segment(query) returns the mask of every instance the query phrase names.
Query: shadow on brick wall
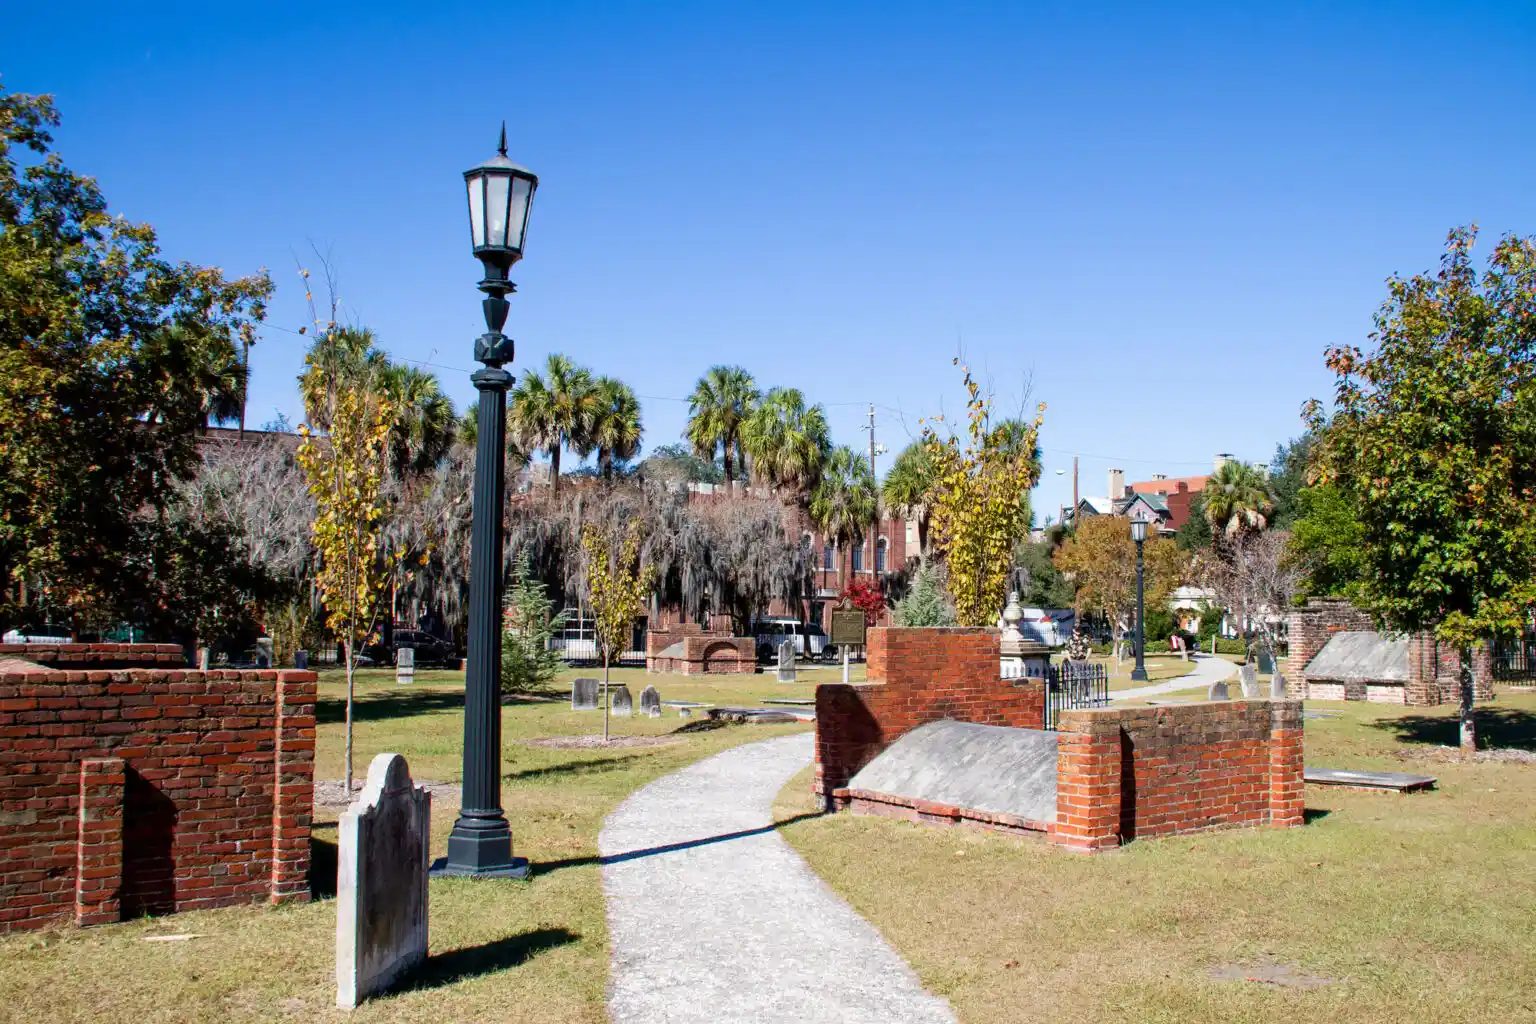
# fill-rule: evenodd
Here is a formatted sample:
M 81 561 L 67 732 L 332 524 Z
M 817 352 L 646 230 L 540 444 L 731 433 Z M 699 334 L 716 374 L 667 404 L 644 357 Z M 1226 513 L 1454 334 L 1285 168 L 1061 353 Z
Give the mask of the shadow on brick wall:
M 310 839 L 310 865 L 307 877 L 312 899 L 318 900 L 334 898 L 337 893 L 339 866 L 339 854 L 337 842 L 318 838 L 312 835 Z M 330 829 L 335 830 L 335 823 L 328 823 Z
M 1518 709 L 1480 707 L 1475 714 L 1480 749 L 1505 748 L 1536 750 L 1536 714 Z M 1459 745 L 1459 720 L 1454 714 L 1433 716 L 1416 715 L 1379 719 L 1371 723 L 1375 728 L 1394 733 L 1401 742 L 1453 746 Z
M 127 768 L 123 826 L 123 866 L 121 894 L 121 910 L 124 919 L 174 912 L 176 891 L 174 847 L 178 816 L 176 804 L 151 782 L 131 767 Z

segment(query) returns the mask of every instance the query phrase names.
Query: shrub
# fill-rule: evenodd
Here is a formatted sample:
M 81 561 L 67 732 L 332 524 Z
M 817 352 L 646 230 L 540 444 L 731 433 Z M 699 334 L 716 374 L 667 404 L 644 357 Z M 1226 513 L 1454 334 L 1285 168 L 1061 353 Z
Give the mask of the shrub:
M 500 683 L 502 692 L 527 692 L 545 687 L 552 682 L 563 665 L 558 653 L 550 649 L 550 643 L 559 635 L 564 623 L 564 613 L 553 614 L 553 602 L 546 594 L 544 584 L 531 576 L 528 561 L 525 555 L 514 565 L 512 579 L 507 589 L 504 608 Z
M 909 593 L 894 606 L 893 620 L 895 625 L 905 627 L 931 627 L 952 626 L 956 624 L 956 617 L 945 587 L 945 581 L 941 572 L 930 563 L 920 567 L 914 575 Z

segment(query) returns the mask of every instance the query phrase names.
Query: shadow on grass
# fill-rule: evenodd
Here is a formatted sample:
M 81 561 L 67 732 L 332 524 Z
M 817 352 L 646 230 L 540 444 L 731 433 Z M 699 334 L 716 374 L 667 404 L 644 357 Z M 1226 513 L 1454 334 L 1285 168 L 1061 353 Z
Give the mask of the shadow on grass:
M 666 853 L 676 852 L 768 833 L 798 822 L 822 817 L 824 812 L 806 812 L 761 827 L 717 835 L 694 840 L 646 848 L 605 856 L 589 856 L 533 864 L 533 874 L 543 874 L 564 868 L 618 863 Z
M 1331 809 L 1315 808 L 1304 808 L 1303 815 L 1305 824 L 1309 825 L 1326 817 L 1332 813 Z
M 725 728 L 730 724 L 722 720 L 710 719 L 700 719 L 680 726 L 673 730 L 671 735 L 701 733 Z
M 460 689 L 447 690 L 411 690 L 376 692 L 358 696 L 354 702 L 354 722 L 380 721 L 446 711 L 460 711 L 464 705 L 464 694 Z M 338 724 L 345 721 L 345 699 L 322 697 L 316 703 L 316 724 Z M 551 694 L 503 694 L 502 705 L 507 706 L 549 702 Z
M 1475 713 L 1479 749 L 1494 748 L 1536 750 L 1536 713 L 1512 708 L 1478 708 Z M 1453 746 L 1459 746 L 1459 721 L 1454 712 L 1444 716 L 1416 715 L 1379 719 L 1371 723 L 1374 728 L 1394 733 L 1400 742 Z
M 632 754 L 609 758 L 599 758 L 566 762 L 543 767 L 508 773 L 502 777 L 506 782 L 559 777 L 569 775 L 582 775 L 597 774 L 624 769 L 628 763 L 640 759 L 641 755 Z
M 329 899 L 336 897 L 339 866 L 338 843 L 331 841 L 316 839 L 312 835 L 310 841 L 310 864 L 307 876 L 312 899 Z
M 518 966 L 541 952 L 579 941 L 581 936 L 564 928 L 542 928 L 475 946 L 467 947 L 428 957 L 424 963 L 411 974 L 409 989 L 428 989 L 442 987 L 467 979 Z

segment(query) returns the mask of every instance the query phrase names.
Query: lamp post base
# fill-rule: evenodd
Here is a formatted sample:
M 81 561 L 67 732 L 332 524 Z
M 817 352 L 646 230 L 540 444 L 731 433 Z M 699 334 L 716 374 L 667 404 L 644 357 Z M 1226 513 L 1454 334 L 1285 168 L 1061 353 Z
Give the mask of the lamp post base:
M 514 857 L 507 866 L 493 869 L 479 869 L 449 865 L 447 858 L 440 858 L 434 862 L 429 871 L 429 877 L 464 877 L 476 879 L 526 879 L 530 873 L 530 864 L 526 858 Z
M 1143 682 L 1147 681 L 1149 677 L 1146 671 L 1140 667 L 1132 670 L 1129 677 L 1132 681 Z
M 434 876 L 485 878 L 525 878 L 529 872 L 528 859 L 512 856 L 510 827 L 499 811 L 493 816 L 477 816 L 461 814 L 449 836 L 447 856 L 434 863 L 430 870 Z

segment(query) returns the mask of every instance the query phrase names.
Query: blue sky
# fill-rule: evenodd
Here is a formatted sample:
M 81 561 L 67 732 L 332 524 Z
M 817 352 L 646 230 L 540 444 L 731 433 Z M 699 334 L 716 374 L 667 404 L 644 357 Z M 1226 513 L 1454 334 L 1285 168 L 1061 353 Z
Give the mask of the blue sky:
M 1331 344 L 1365 341 L 1388 274 L 1431 268 L 1447 228 L 1475 220 L 1485 235 L 1536 232 L 1536 7 L 1528 4 L 907 4 L 8 4 L 0 60 L 7 88 L 56 94 L 65 119 L 57 147 L 72 167 L 97 176 L 117 211 L 154 224 L 169 255 L 244 273 L 268 266 L 279 288 L 253 362 L 251 421 L 300 413 L 295 387 L 307 314 L 295 269 L 317 245 L 336 266 L 344 308 L 398 358 L 431 363 L 460 407 L 471 401 L 472 341 L 481 328 L 460 172 L 490 155 L 503 117 L 511 155 L 542 179 L 509 326 L 523 369 L 555 350 L 629 382 L 643 398 L 647 447 L 678 439 L 692 382 L 712 362 L 744 364 L 764 386 L 793 384 L 827 406 L 837 441 L 863 446 L 867 403 L 876 403 L 879 438 L 895 450 L 918 432 L 917 417 L 962 407 L 957 350 L 1014 406 L 1026 381 L 1047 405 L 1039 517 L 1070 500 L 1071 455 L 1081 454 L 1084 493 L 1101 493 L 1112 464 L 1133 478 L 1201 472 L 1219 450 L 1260 461 L 1300 429 L 1298 407 L 1331 387 L 1320 357 Z

